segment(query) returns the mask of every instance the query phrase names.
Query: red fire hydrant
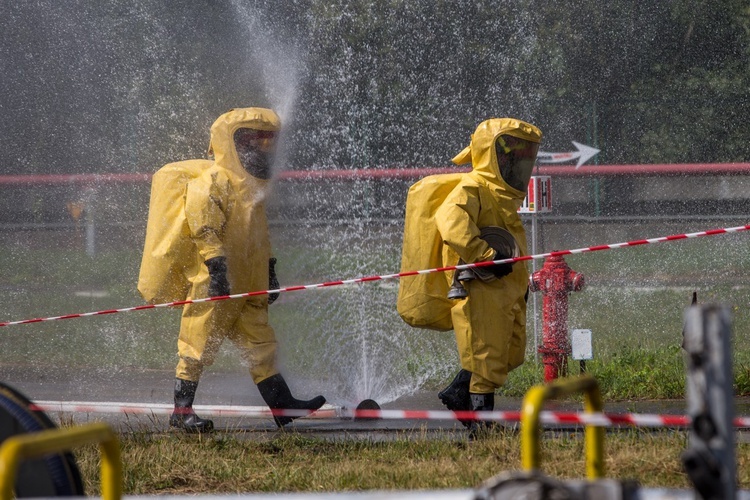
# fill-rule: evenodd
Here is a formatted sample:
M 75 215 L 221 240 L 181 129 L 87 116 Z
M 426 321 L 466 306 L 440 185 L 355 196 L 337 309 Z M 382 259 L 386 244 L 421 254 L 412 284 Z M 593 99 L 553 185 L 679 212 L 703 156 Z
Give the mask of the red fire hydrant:
M 541 291 L 544 297 L 543 302 L 543 325 L 542 344 L 537 351 L 542 354 L 545 383 L 567 374 L 567 358 L 570 353 L 567 331 L 568 299 L 568 293 L 572 291 L 580 291 L 584 286 L 584 275 L 573 271 L 564 260 L 562 256 L 554 255 L 547 258 L 542 268 L 531 275 L 529 286 L 531 292 Z

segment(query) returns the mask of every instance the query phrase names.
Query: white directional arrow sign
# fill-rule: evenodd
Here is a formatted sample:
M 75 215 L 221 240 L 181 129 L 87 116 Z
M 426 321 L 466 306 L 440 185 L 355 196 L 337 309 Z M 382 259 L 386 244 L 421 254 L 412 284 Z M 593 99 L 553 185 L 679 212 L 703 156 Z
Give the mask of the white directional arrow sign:
M 537 160 L 541 163 L 562 163 L 571 161 L 577 159 L 576 169 L 578 168 L 591 158 L 600 152 L 600 150 L 595 148 L 584 145 L 574 141 L 572 143 L 578 151 L 574 152 L 559 152 L 555 153 L 538 151 Z

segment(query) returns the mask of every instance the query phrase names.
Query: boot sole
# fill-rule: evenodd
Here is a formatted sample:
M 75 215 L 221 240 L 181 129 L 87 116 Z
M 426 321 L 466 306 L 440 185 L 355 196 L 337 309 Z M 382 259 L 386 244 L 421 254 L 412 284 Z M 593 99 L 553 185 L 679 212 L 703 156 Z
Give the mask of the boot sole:
M 214 429 L 213 421 L 209 420 L 204 420 L 205 424 L 201 426 L 188 426 L 183 422 L 179 420 L 173 420 L 171 417 L 169 423 L 170 428 L 178 430 L 182 430 L 190 434 L 198 434 L 212 432 Z
M 196 427 L 185 426 L 177 425 L 170 425 L 171 429 L 180 430 L 186 433 L 191 434 L 199 434 L 210 433 L 214 431 L 213 426 L 207 426 L 202 428 Z
M 315 403 L 309 406 L 310 407 L 292 408 L 295 410 L 306 410 L 312 412 L 319 410 L 326 402 L 325 398 L 319 396 L 314 399 Z M 278 417 L 274 416 L 274 422 L 276 423 L 277 427 L 281 428 L 287 425 L 297 418 L 301 418 L 301 416 L 289 417 L 282 416 Z

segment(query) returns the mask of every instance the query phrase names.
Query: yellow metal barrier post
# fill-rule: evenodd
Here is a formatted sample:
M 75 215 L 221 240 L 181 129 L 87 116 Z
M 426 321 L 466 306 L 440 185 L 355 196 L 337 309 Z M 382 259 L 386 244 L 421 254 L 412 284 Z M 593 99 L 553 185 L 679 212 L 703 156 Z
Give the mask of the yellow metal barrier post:
M 584 409 L 587 413 L 602 412 L 603 405 L 598 384 L 591 375 L 573 378 L 557 380 L 549 384 L 532 387 L 526 394 L 523 401 L 521 420 L 521 454 L 523 470 L 530 472 L 539 468 L 540 458 L 540 447 L 539 443 L 540 429 L 539 419 L 542 407 L 547 400 L 559 398 L 574 393 L 585 392 Z M 586 457 L 586 468 L 587 478 L 591 480 L 603 478 L 604 474 L 604 428 L 586 424 L 585 429 Z
M 4 441 L 0 447 L 0 500 L 9 500 L 13 498 L 13 486 L 19 465 L 22 460 L 70 450 L 75 447 L 87 444 L 98 443 L 103 456 L 101 468 L 101 479 L 102 497 L 106 500 L 119 500 L 122 495 L 122 471 L 119 444 L 114 433 L 108 425 L 103 423 L 97 423 L 65 429 L 53 429 L 32 433 L 13 436 Z

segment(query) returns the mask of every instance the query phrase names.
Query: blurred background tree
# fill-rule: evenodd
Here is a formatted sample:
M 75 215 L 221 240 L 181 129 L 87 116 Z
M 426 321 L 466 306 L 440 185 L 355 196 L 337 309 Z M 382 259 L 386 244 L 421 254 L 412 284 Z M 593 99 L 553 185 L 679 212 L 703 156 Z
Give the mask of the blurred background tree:
M 175 5 L 154 0 L 95 2 L 42 0 L 8 4 L 0 21 L 0 139 L 0 173 L 152 172 L 165 162 L 205 155 L 211 121 L 230 107 L 255 105 L 279 108 L 288 126 L 284 162 L 293 169 L 407 167 L 448 164 L 451 157 L 464 147 L 477 122 L 492 116 L 516 116 L 537 124 L 545 133 L 544 151 L 570 150 L 572 139 L 600 148 L 599 163 L 716 162 L 747 161 L 750 154 L 750 9 L 743 0 L 677 0 L 642 5 L 622 0 L 503 1 L 367 0 L 220 1 L 192 0 Z

